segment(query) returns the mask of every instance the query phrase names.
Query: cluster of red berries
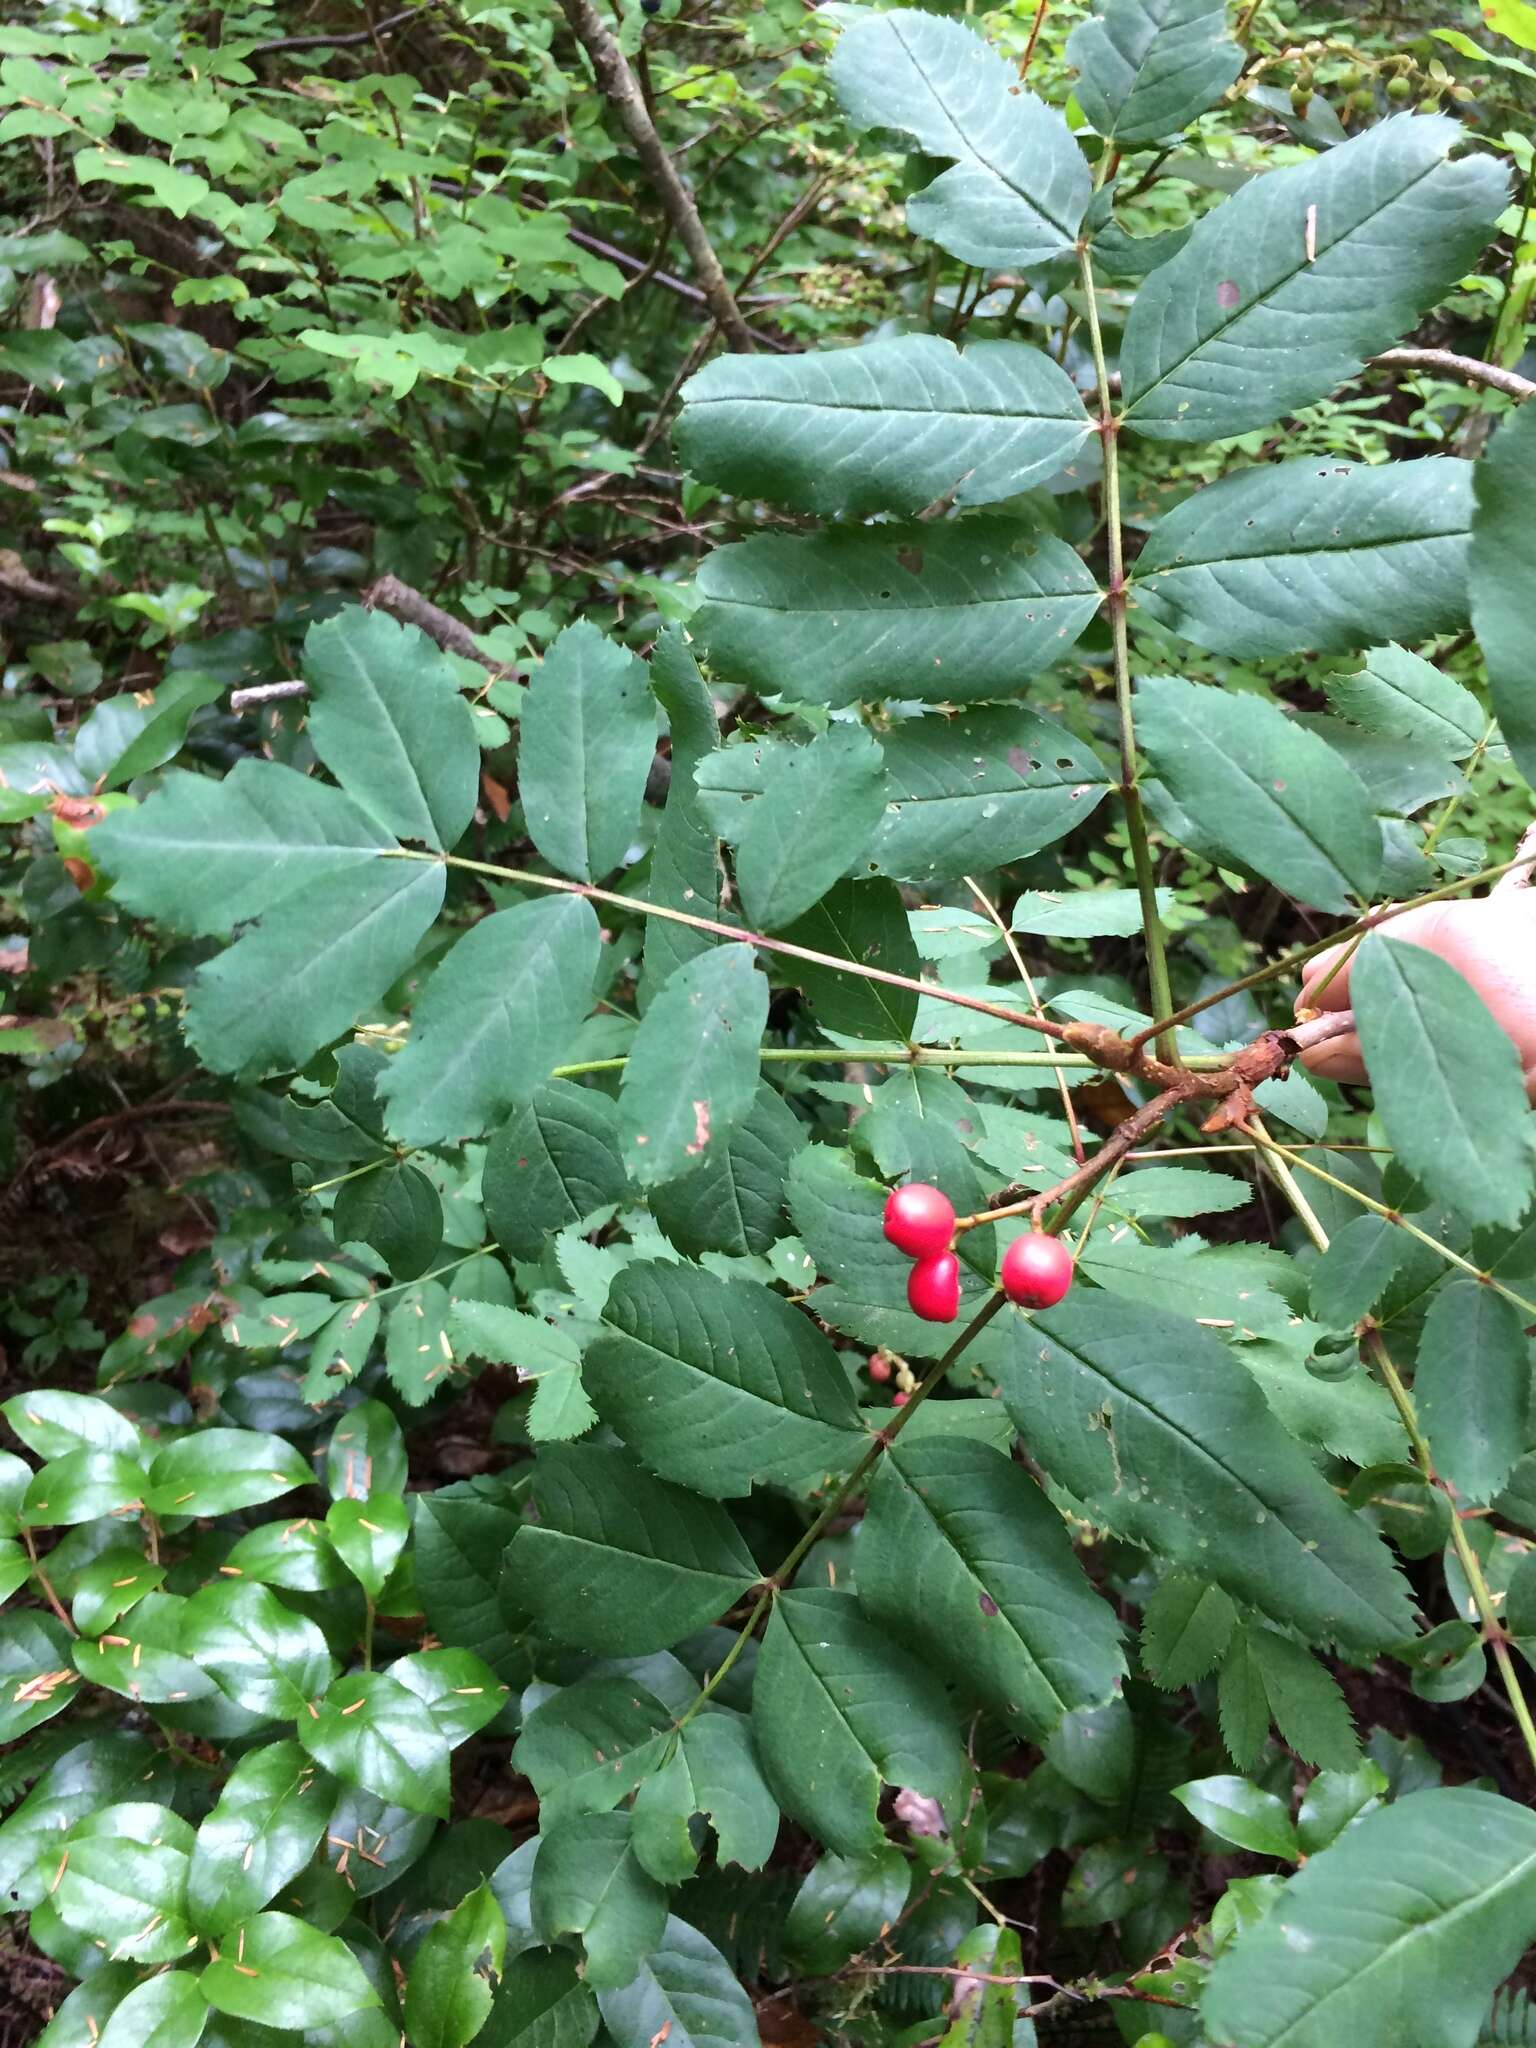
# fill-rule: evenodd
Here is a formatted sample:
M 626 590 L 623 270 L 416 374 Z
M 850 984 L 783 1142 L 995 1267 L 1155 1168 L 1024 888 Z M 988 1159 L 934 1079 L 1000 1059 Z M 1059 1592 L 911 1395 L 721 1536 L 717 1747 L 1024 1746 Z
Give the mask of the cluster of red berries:
M 885 1204 L 883 1224 L 885 1238 L 915 1261 L 907 1286 L 908 1303 L 915 1314 L 929 1321 L 954 1322 L 960 1306 L 960 1266 L 952 1247 L 956 1224 L 955 1208 L 940 1190 L 928 1184 L 910 1183 L 892 1191 Z M 1035 1230 L 1016 1239 L 1005 1252 L 999 1279 L 1008 1299 L 1025 1308 L 1040 1309 L 1059 1303 L 1071 1286 L 1074 1270 L 1072 1256 L 1059 1238 Z

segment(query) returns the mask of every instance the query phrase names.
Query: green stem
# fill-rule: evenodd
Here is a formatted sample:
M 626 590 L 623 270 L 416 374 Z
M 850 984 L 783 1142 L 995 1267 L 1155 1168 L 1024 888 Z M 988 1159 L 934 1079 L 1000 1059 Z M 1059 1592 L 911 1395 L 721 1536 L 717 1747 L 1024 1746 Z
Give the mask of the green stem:
M 1110 575 L 1106 604 L 1111 629 L 1120 754 L 1121 792 L 1142 914 L 1151 1007 L 1155 1017 L 1166 1014 L 1173 1006 L 1166 956 L 1166 942 L 1157 905 L 1155 869 L 1140 785 L 1133 716 L 1122 517 L 1118 462 L 1118 421 L 1115 417 L 1091 261 L 1086 241 L 1078 246 L 1080 285 L 1088 320 L 1100 409 L 1098 425 L 1103 452 L 1103 501 Z M 1178 1066 L 1180 1057 L 1172 1031 L 1162 1031 L 1158 1038 L 1159 1057 L 1169 1066 Z
M 1536 1730 L 1482 1566 L 1470 1542 L 1454 1499 L 1435 1473 L 1431 1449 L 1418 1420 L 1412 1397 L 1396 1368 L 1380 1331 L 1371 1327 L 1362 1334 L 1362 1351 L 1368 1354 L 1390 1396 L 1409 1441 L 1413 1458 L 1427 1485 L 1445 1492 L 1450 1512 L 1451 1539 L 1497 1665 L 1532 1765 L 1536 1768 Z M 1249 1124 L 1271 1156 L 1271 1166 L 1318 1251 L 1328 1251 L 1330 1236 L 1302 1195 L 1283 1160 L 1284 1148 L 1273 1145 L 1255 1118 Z
M 1276 1156 L 1342 1193 L 1364 1208 L 1390 1222 L 1433 1250 L 1445 1261 L 1486 1286 L 1530 1317 L 1536 1318 L 1536 1302 L 1529 1301 L 1503 1284 L 1489 1272 L 1478 1267 L 1398 1211 L 1368 1195 L 1267 1135 L 1261 1135 L 1254 1119 L 1242 1127 L 1257 1140 L 1263 1153 Z
M 380 857 L 432 862 L 518 884 L 578 896 L 643 916 L 657 917 L 759 949 L 968 1009 L 1055 1039 L 1065 1038 L 1067 1027 L 1053 1021 L 912 977 L 835 956 L 733 925 L 564 878 L 462 857 L 395 847 L 383 851 Z
M 1470 1541 L 1455 1502 L 1435 1475 L 1430 1446 L 1419 1424 L 1414 1404 L 1378 1330 L 1367 1331 L 1363 1342 L 1391 1398 L 1410 1441 L 1413 1457 L 1427 1484 L 1447 1492 L 1451 1517 L 1451 1540 L 1481 1621 L 1484 1638 L 1491 1649 L 1532 1766 L 1536 1770 L 1536 1729 L 1509 1646 L 1509 1638 L 1497 1614 L 1495 1603 L 1480 1561 Z
M 1137 1033 L 1130 1044 L 1139 1049 L 1150 1039 L 1183 1024 L 1210 1007 L 1271 980 L 1289 974 L 1317 956 L 1353 938 L 1364 935 L 1416 908 L 1450 899 L 1485 884 L 1491 884 L 1517 869 L 1536 867 L 1536 854 L 1522 854 L 1511 860 L 1479 871 L 1403 902 L 1372 910 L 1339 932 L 1292 951 L 1168 1015 L 1160 1017 Z
M 904 1406 L 896 1411 L 890 1424 L 872 1436 L 866 1450 L 767 1581 L 728 1653 L 675 1724 L 679 1730 L 695 1717 L 734 1666 L 761 1619 L 848 1500 L 858 1492 L 883 1453 L 894 1443 L 912 1416 L 944 1378 L 969 1345 L 999 1312 L 1008 1298 L 997 1289 L 927 1373 Z

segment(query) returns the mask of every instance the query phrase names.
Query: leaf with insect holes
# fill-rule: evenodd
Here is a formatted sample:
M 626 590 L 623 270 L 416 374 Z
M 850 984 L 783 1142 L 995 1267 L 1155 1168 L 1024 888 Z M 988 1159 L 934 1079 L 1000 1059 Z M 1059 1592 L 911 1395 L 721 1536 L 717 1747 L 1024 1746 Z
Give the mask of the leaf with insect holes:
M 818 1589 L 788 1591 L 777 1600 L 757 1663 L 753 1694 L 753 1728 L 765 1775 L 783 1809 L 836 1852 L 850 1857 L 881 1846 L 885 1838 L 876 1811 L 882 1783 L 911 1788 L 936 1800 L 953 1820 L 959 1817 L 965 1761 L 953 1713 L 940 1682 L 927 1663 L 864 1618 L 850 1593 Z
M 556 873 L 597 883 L 619 866 L 638 832 L 647 776 L 655 749 L 658 714 L 643 661 L 584 619 L 558 633 L 529 685 L 521 716 L 518 779 L 529 835 Z
M 672 771 L 661 821 L 652 844 L 646 901 L 694 915 L 718 916 L 720 868 L 717 845 L 699 804 L 693 778 L 698 762 L 720 744 L 719 723 L 713 700 L 692 651 L 677 626 L 663 632 L 651 659 L 651 687 L 668 720 Z M 646 921 L 638 1002 L 641 1013 L 675 967 L 720 943 L 717 937 L 657 915 Z
M 636 1680 L 597 1676 L 562 1688 L 540 1702 L 528 1716 L 513 1752 L 513 1764 L 531 1781 L 540 1799 L 541 1820 L 547 1826 L 570 1814 L 607 1812 L 627 1798 L 661 1764 L 671 1742 L 672 1713 Z
M 1227 38 L 1226 0 L 1107 0 L 1101 11 L 1078 25 L 1067 40 L 1066 59 L 1079 70 L 1075 97 L 1098 133 L 1122 147 L 1156 140 L 1181 129 L 1220 99 L 1237 75 L 1244 56 L 1238 45 Z
M 733 1713 L 711 1711 L 699 1715 L 681 1727 L 677 1748 L 664 1766 L 641 1783 L 633 1808 L 635 1852 L 643 1867 L 661 1884 L 682 1884 L 696 1873 L 700 1854 L 692 1824 L 696 1815 L 707 1816 L 716 1834 L 720 1864 L 734 1863 L 748 1870 L 760 1869 L 772 1854 L 780 1827 L 780 1811 L 762 1775 L 748 1723 Z
M 1488 722 L 1474 695 L 1422 657 L 1391 643 L 1368 651 L 1359 672 L 1324 677 L 1323 686 L 1335 711 L 1373 734 L 1413 741 L 1445 758 L 1460 760 L 1478 747 Z M 1473 603 L 1476 607 L 1476 536 L 1480 514 L 1474 513 Z M 1481 469 L 1474 471 L 1474 483 L 1481 497 Z
M 918 882 L 995 868 L 1041 850 L 1081 826 L 1114 784 L 1110 774 L 1091 749 L 1062 727 L 1022 707 L 977 709 L 954 718 L 923 718 L 896 725 L 883 737 L 887 803 L 870 855 L 872 865 L 898 881 Z
M 487 2023 L 505 1958 L 507 1922 L 488 1884 L 481 1883 L 431 1926 L 412 1959 L 404 1999 L 403 2015 L 407 2036 L 415 2048 L 465 2048 Z
M 1022 88 L 1012 64 L 969 25 L 915 9 L 896 9 L 845 28 L 830 69 L 832 85 L 855 127 L 897 130 L 928 156 L 949 160 L 951 166 L 908 200 L 910 227 L 963 260 L 991 268 L 1034 265 L 1071 253 L 1090 198 L 1089 168 L 1062 115 Z
M 1267 172 L 1197 223 L 1188 243 L 1141 286 L 1126 325 L 1121 357 L 1126 425 L 1159 439 L 1199 442 L 1260 427 L 1327 395 L 1408 330 L 1471 266 L 1510 196 L 1507 172 L 1491 156 L 1474 154 L 1451 160 L 1467 131 L 1451 117 L 1406 115 L 1385 120 L 1303 164 Z M 1399 638 L 1421 637 L 1397 626 Z
M 767 1019 L 768 987 L 748 946 L 730 943 L 695 957 L 674 971 L 643 1017 L 623 1075 L 618 1103 L 622 1155 L 631 1177 L 644 1188 L 676 1179 L 703 1160 L 750 1111 L 758 1080 L 758 1049 Z
M 1392 633 L 1406 641 L 1461 627 L 1467 619 L 1467 553 L 1472 511 L 1471 463 L 1445 457 L 1367 467 L 1304 460 L 1260 465 L 1201 489 L 1158 522 L 1135 566 L 1131 600 L 1159 624 L 1213 652 L 1241 657 L 1349 650 Z
M 911 336 L 792 355 L 719 355 L 685 384 L 676 438 L 682 457 L 693 474 L 742 496 L 762 496 L 798 511 L 848 516 L 887 512 L 915 515 L 946 495 L 967 506 L 1012 497 L 1063 467 L 1084 447 L 1092 430 L 1081 396 L 1069 378 L 1045 354 L 1016 342 L 977 342 L 962 351 L 938 336 Z
M 914 699 L 943 703 L 1012 695 L 1031 675 L 1065 655 L 1092 618 L 1102 596 L 1078 553 L 1055 535 L 1001 519 L 975 518 L 955 523 L 831 530 L 817 535 L 764 534 L 714 550 L 700 565 L 698 587 L 706 601 L 690 624 L 719 675 L 802 701 L 839 707 L 864 699 Z

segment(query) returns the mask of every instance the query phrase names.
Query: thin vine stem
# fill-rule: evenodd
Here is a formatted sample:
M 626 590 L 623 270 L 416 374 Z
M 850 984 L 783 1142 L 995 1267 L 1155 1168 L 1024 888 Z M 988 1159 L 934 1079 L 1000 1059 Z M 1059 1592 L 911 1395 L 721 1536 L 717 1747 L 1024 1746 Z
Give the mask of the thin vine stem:
M 1536 1771 L 1536 1727 L 1487 1580 L 1451 1493 L 1435 1472 L 1431 1448 L 1420 1424 L 1413 1398 L 1397 1369 L 1379 1328 L 1364 1329 L 1360 1344 L 1388 1392 L 1409 1441 L 1413 1459 L 1426 1484 L 1444 1493 L 1450 1512 L 1451 1540 L 1482 1625 L 1483 1635 L 1492 1652 L 1532 1767 Z M 1279 1158 L 1271 1161 L 1278 1179 L 1318 1252 L 1327 1253 L 1331 1238 Z M 1270 1153 L 1284 1153 L 1265 1136 L 1261 1142 Z M 1256 1135 L 1255 1120 L 1245 1127 Z
M 382 850 L 380 857 L 434 863 L 515 883 L 577 896 L 643 916 L 652 916 L 834 971 L 904 989 L 919 996 L 944 1001 L 1056 1039 L 1065 1038 L 1068 1028 L 1050 1020 L 889 970 L 880 969 L 726 923 L 565 878 L 458 856 L 398 847 Z
M 1173 1008 L 1164 934 L 1158 909 L 1154 863 L 1140 784 L 1133 716 L 1123 532 L 1118 459 L 1119 420 L 1115 417 L 1089 247 L 1085 240 L 1078 245 L 1079 277 L 1089 328 L 1099 403 L 1098 427 L 1103 451 L 1103 502 L 1110 576 L 1106 604 L 1111 629 L 1120 757 L 1120 786 L 1141 908 L 1151 1006 L 1155 1017 Z M 1181 1058 L 1171 1030 L 1157 1032 L 1159 1055 L 1168 1066 L 1178 1067 Z
M 1266 1153 L 1276 1156 L 1344 1194 L 1360 1206 L 1390 1222 L 1433 1250 L 1444 1260 L 1487 1287 L 1532 1318 L 1536 1318 L 1536 1305 L 1502 1283 L 1490 1272 L 1480 1268 L 1398 1211 L 1368 1195 L 1260 1131 L 1252 1121 L 1244 1127 Z
M 850 1498 L 859 1491 L 883 1453 L 895 1442 L 914 1414 L 1005 1304 L 1007 1297 L 997 1289 L 926 1374 L 903 1407 L 897 1410 L 890 1423 L 873 1435 L 866 1450 L 765 1583 L 728 1653 L 674 1725 L 679 1732 L 699 1713 L 740 1658 L 757 1627 L 804 1560 Z
M 1362 1341 L 1392 1400 L 1410 1442 L 1413 1457 L 1426 1482 L 1446 1493 L 1450 1509 L 1451 1540 L 1480 1620 L 1485 1641 L 1491 1649 L 1532 1766 L 1536 1771 L 1536 1728 L 1486 1576 L 1468 1536 L 1454 1500 L 1435 1474 L 1430 1446 L 1421 1429 L 1411 1395 L 1398 1372 L 1379 1330 L 1368 1331 Z

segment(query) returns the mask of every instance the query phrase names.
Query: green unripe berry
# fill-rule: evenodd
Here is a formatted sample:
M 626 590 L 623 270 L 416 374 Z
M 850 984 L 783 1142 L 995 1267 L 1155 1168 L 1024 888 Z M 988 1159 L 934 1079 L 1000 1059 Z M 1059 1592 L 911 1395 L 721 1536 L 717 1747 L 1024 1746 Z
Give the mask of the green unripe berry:
M 1413 88 L 1411 82 L 1406 76 L 1396 75 L 1387 80 L 1386 90 L 1389 98 L 1402 102 L 1412 96 Z

